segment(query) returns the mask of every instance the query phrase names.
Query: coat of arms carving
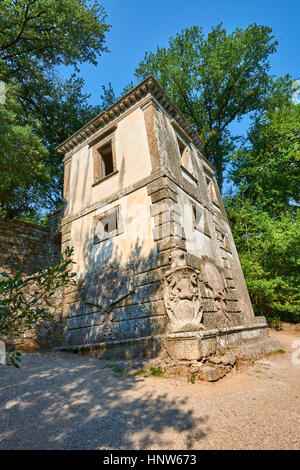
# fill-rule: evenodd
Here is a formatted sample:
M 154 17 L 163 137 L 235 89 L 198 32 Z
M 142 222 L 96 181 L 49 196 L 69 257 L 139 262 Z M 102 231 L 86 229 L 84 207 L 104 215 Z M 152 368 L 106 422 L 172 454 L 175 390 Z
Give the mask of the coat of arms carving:
M 210 260 L 205 257 L 202 261 L 199 270 L 187 265 L 186 261 L 185 254 L 182 250 L 176 249 L 171 255 L 171 268 L 165 273 L 164 284 L 164 299 L 166 310 L 170 320 L 170 332 L 196 331 L 203 328 L 203 299 L 211 299 L 215 305 L 216 323 L 216 327 L 220 328 L 232 326 L 232 320 L 226 310 L 227 290 L 225 278 L 217 267 Z
M 172 260 L 171 269 L 165 273 L 164 286 L 164 300 L 166 308 L 170 321 L 170 328 L 172 332 L 181 331 L 194 331 L 204 327 L 201 322 L 203 313 L 200 286 L 200 271 L 186 265 L 184 253 L 180 250 L 175 250 L 172 254 Z

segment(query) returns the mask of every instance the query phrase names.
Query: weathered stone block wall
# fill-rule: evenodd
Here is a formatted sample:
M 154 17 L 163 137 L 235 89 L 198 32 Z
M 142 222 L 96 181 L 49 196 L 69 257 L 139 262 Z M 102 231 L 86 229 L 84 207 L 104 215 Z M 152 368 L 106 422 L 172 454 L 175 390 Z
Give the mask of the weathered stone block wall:
M 47 227 L 43 227 L 19 221 L 5 219 L 0 221 L 0 272 L 4 271 L 13 274 L 19 271 L 23 272 L 25 275 L 29 275 L 39 268 L 43 267 L 48 263 L 54 263 L 59 260 L 60 250 L 60 224 L 61 212 L 57 211 L 49 215 Z M 61 329 L 60 320 L 62 311 L 63 297 L 62 289 L 58 289 L 52 298 L 52 306 L 48 307 L 51 314 L 53 314 L 53 321 L 42 322 L 38 325 L 34 325 L 30 330 L 26 331 L 24 335 L 12 342 L 21 350 L 33 351 L 52 347 L 61 343 Z M 32 283 L 26 291 L 29 293 L 36 289 Z
M 12 272 L 21 271 L 27 274 L 31 274 L 36 269 L 43 266 L 48 262 L 55 262 L 58 258 L 60 250 L 60 245 L 51 240 L 49 228 L 13 220 L 0 220 L 0 269 Z
M 106 343 L 114 342 L 121 346 L 123 341 L 142 339 L 165 333 L 169 321 L 164 307 L 162 283 L 164 273 L 170 264 L 168 253 L 161 253 L 146 259 L 144 258 L 138 259 L 130 265 L 113 267 L 109 265 L 104 269 L 95 272 L 77 285 L 66 289 L 64 312 L 67 328 L 64 346 L 71 347 L 107 342 Z M 97 289 L 97 285 L 101 285 L 101 290 Z

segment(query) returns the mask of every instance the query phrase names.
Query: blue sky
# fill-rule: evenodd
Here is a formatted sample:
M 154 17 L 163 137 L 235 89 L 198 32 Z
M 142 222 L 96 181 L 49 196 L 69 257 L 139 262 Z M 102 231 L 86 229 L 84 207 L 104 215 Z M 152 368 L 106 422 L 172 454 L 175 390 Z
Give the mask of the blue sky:
M 244 28 L 253 23 L 270 26 L 273 30 L 275 36 L 279 41 L 278 52 L 271 57 L 271 72 L 277 76 L 289 73 L 296 78 L 300 78 L 299 63 L 299 36 L 300 2 L 295 0 L 259 0 L 186 0 L 185 2 L 177 0 L 155 0 L 149 1 L 125 0 L 103 0 L 103 4 L 108 15 L 107 20 L 112 26 L 110 31 L 107 35 L 107 46 L 111 52 L 103 54 L 97 66 L 85 64 L 81 66 L 81 74 L 85 80 L 85 92 L 91 93 L 91 103 L 98 104 L 101 91 L 101 85 L 111 82 L 117 96 L 121 93 L 123 89 L 133 78 L 134 71 L 140 60 L 144 57 L 145 51 L 155 50 L 157 45 L 167 46 L 169 37 L 174 35 L 183 29 L 195 25 L 202 26 L 205 34 L 213 27 L 222 21 L 227 30 L 231 32 L 237 27 Z

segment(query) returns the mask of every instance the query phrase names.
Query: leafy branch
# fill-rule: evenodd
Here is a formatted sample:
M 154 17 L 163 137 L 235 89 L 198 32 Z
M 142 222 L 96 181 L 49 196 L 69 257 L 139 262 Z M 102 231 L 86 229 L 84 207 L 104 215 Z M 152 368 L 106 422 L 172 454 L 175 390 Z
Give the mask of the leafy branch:
M 9 339 L 19 337 L 29 328 L 34 324 L 43 321 L 52 319 L 53 317 L 48 308 L 52 306 L 52 300 L 55 293 L 60 287 L 65 287 L 69 285 L 75 285 L 74 278 L 76 274 L 71 272 L 71 268 L 74 263 L 72 260 L 73 248 L 67 247 L 59 262 L 40 269 L 28 277 L 19 271 L 15 274 L 9 274 L 3 271 L 0 275 L 0 335 Z M 19 356 L 15 354 L 11 359 L 11 364 Z

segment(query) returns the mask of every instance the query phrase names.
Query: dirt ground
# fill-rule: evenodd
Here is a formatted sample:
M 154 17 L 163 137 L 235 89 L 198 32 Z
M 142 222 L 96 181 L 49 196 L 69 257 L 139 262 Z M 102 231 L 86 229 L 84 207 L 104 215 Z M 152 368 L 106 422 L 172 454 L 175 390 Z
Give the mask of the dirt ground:
M 300 332 L 296 329 L 285 329 L 281 331 L 270 331 L 271 335 L 280 341 L 285 352 L 276 354 L 247 365 L 240 364 L 238 369 L 217 383 L 184 383 L 175 379 L 120 375 L 104 367 L 101 361 L 66 353 L 25 354 L 19 370 L 9 366 L 0 366 L 0 449 L 299 449 L 300 357 Z

